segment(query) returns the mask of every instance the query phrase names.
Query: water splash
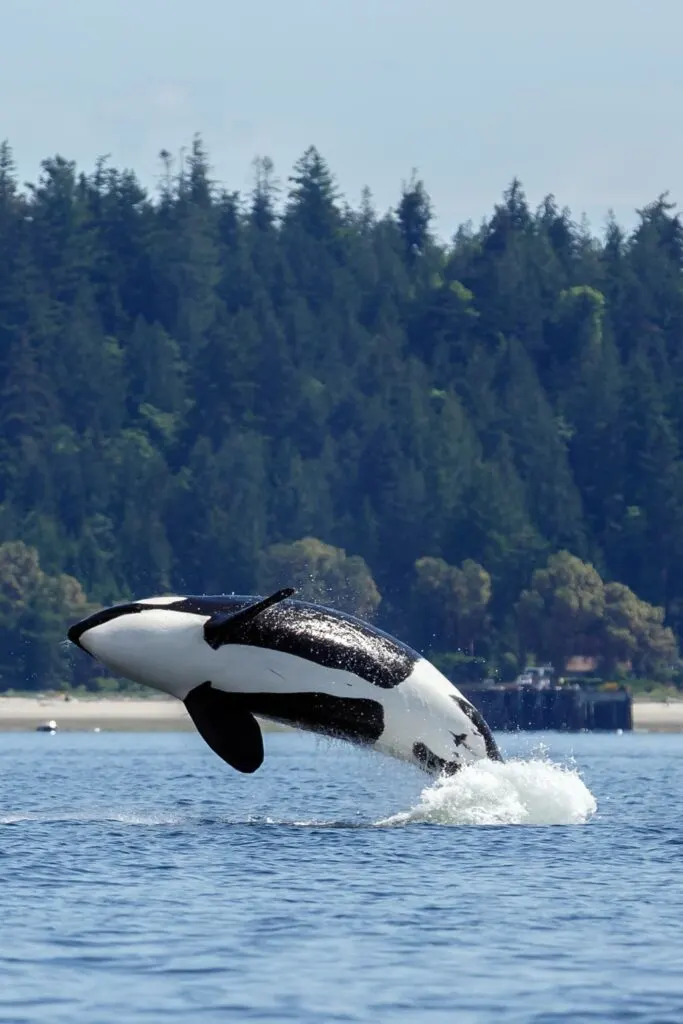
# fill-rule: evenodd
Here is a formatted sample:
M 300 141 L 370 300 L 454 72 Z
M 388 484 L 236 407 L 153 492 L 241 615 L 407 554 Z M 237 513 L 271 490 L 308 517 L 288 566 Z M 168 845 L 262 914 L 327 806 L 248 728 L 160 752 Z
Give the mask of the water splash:
M 422 791 L 419 803 L 410 810 L 397 813 L 377 823 L 384 826 L 417 823 L 432 823 L 446 825 L 558 825 L 583 824 L 597 811 L 597 802 L 576 769 L 558 764 L 545 759 L 513 760 L 504 763 L 483 760 L 466 767 L 456 775 L 442 778 Z
M 132 807 L 20 811 L 13 814 L 0 814 L 0 825 L 41 824 L 49 825 L 74 824 L 117 824 L 131 826 L 169 826 L 195 828 L 219 826 L 238 826 L 316 828 L 374 828 L 425 823 L 448 826 L 527 825 L 538 826 L 583 824 L 596 813 L 597 802 L 572 762 L 564 765 L 551 761 L 546 747 L 534 745 L 523 757 L 513 758 L 504 763 L 481 760 L 465 768 L 456 775 L 439 779 L 423 789 L 415 806 L 377 821 L 372 813 L 366 817 L 360 811 L 353 820 L 261 814 L 234 815 L 220 813 L 195 813 L 185 810 Z

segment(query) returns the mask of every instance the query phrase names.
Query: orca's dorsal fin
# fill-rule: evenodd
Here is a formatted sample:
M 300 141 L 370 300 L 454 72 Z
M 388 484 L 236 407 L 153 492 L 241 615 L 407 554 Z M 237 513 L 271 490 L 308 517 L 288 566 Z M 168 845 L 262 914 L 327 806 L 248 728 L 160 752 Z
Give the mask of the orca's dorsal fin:
M 213 751 L 234 769 L 243 773 L 252 773 L 260 767 L 264 758 L 263 738 L 258 721 L 248 710 L 235 705 L 228 694 L 216 689 L 208 681 L 192 689 L 183 702 L 198 732 Z
M 204 637 L 206 641 L 214 650 L 227 643 L 238 634 L 241 628 L 273 605 L 282 601 L 291 596 L 295 593 L 295 589 L 290 587 L 282 589 L 259 601 L 235 613 L 221 612 L 215 614 L 204 624 Z

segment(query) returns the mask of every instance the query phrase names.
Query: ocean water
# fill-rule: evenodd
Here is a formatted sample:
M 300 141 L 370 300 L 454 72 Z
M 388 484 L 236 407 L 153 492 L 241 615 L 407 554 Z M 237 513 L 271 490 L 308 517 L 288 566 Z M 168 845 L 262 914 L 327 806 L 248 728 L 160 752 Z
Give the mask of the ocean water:
M 0 734 L 0 1021 L 81 1024 L 214 1021 L 547 1024 L 566 1022 L 683 1022 L 683 735 L 498 735 L 507 763 L 478 765 L 441 784 L 389 759 L 302 734 L 267 734 L 265 766 L 252 777 L 231 772 L 193 733 Z

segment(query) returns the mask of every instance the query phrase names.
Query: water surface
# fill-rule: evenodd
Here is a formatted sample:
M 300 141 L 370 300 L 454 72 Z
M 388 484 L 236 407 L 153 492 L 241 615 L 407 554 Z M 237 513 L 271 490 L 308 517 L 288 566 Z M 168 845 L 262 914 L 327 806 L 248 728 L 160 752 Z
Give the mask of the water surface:
M 1 734 L 0 738 L 0 882 L 2 895 L 0 1021 L 83 1024 L 178 1021 L 437 1022 L 523 1024 L 568 1021 L 683 1022 L 683 735 L 498 735 L 510 765 L 485 765 L 434 787 L 410 766 L 301 734 L 267 733 L 265 766 L 253 776 L 239 776 L 222 763 L 194 734 Z

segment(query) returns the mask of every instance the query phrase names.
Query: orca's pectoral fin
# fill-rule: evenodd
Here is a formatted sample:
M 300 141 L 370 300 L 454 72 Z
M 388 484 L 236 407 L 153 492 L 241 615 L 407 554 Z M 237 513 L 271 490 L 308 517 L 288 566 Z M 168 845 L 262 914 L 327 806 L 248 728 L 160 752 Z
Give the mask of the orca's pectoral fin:
M 263 738 L 258 721 L 249 711 L 235 706 L 229 695 L 213 688 L 209 681 L 192 690 L 185 699 L 184 703 L 199 733 L 212 750 L 232 767 L 243 773 L 252 773 L 260 767 L 264 758 Z
M 290 587 L 282 589 L 259 601 L 235 613 L 218 613 L 212 616 L 204 625 L 204 636 L 206 641 L 213 649 L 217 649 L 222 645 L 230 642 L 232 638 L 237 636 L 241 627 L 275 604 L 281 602 L 295 593 L 295 589 Z

